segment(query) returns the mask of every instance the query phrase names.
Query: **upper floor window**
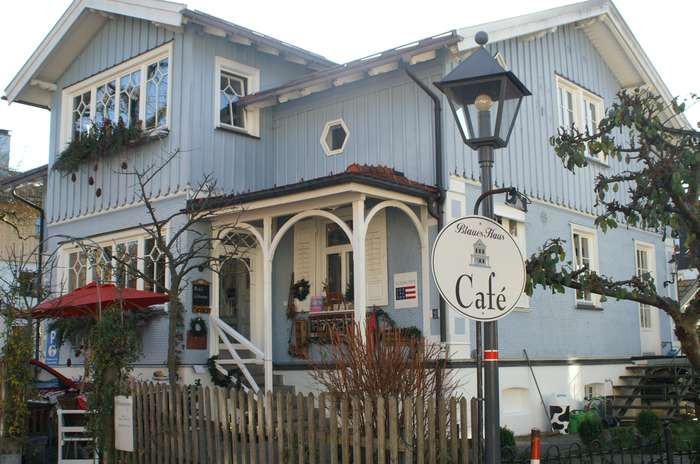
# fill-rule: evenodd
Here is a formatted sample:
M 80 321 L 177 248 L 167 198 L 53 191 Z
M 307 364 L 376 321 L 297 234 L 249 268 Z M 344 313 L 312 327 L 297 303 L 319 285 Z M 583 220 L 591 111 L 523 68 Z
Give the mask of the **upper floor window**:
M 638 277 L 642 278 L 646 275 L 651 278 L 655 278 L 654 246 L 650 244 L 635 241 L 635 261 L 636 273 Z M 639 305 L 640 319 L 640 325 L 642 329 L 652 329 L 653 325 L 652 316 L 652 309 L 649 305 L 641 304 Z
M 126 125 L 130 127 L 140 122 L 145 131 L 167 129 L 169 125 L 170 90 L 171 44 L 166 44 L 65 89 L 64 94 L 64 112 L 62 142 L 64 144 L 88 131 L 93 124 L 102 125 L 107 121 L 117 123 L 120 119 Z
M 572 125 L 581 131 L 587 131 L 591 133 L 597 131 L 598 125 L 604 113 L 604 102 L 602 98 L 573 83 L 557 75 L 556 80 L 558 111 L 558 125 L 569 129 Z M 597 161 L 605 163 L 604 155 L 601 153 L 594 155 L 590 155 L 586 147 L 586 155 Z
M 259 110 L 242 107 L 239 103 L 240 98 L 258 91 L 260 83 L 260 70 L 246 65 L 220 57 L 215 58 L 215 81 L 214 85 L 215 93 L 214 99 L 215 127 L 230 129 L 250 135 L 259 136 Z
M 573 253 L 574 257 L 573 264 L 576 269 L 580 269 L 585 267 L 589 271 L 598 271 L 597 241 L 596 239 L 595 230 L 578 226 L 572 226 L 572 233 Z M 599 297 L 587 290 L 576 290 L 576 302 L 584 306 L 596 306 L 599 301 Z

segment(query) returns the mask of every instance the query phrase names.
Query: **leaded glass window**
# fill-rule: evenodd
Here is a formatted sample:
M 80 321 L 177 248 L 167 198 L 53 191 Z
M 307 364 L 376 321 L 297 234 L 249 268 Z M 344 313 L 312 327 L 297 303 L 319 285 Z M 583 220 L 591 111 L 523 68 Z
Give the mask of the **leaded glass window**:
M 139 119 L 140 92 L 141 82 L 141 71 L 138 70 L 121 77 L 119 83 L 120 90 L 119 107 L 119 116 L 125 125 L 129 127 L 136 123 Z
M 144 290 L 151 291 L 164 292 L 165 284 L 165 256 L 156 245 L 156 242 L 154 238 L 149 238 L 145 240 L 145 266 L 144 273 L 148 278 L 144 280 Z
M 90 112 L 91 102 L 91 92 L 89 91 L 75 96 L 73 99 L 72 118 L 72 134 L 73 138 L 76 138 L 89 130 L 91 122 Z
M 226 125 L 232 126 L 240 128 L 245 128 L 245 114 L 243 108 L 238 103 L 239 98 L 246 95 L 247 91 L 247 79 L 228 72 L 222 71 L 220 75 L 220 96 L 219 101 L 220 123 Z
M 68 291 L 72 291 L 86 284 L 87 272 L 87 254 L 81 251 L 79 252 L 74 252 L 69 254 L 68 273 Z
M 116 81 L 113 80 L 97 87 L 96 92 L 96 101 L 95 122 L 101 126 L 107 121 L 111 122 L 115 122 L 115 103 Z
M 165 126 L 167 122 L 168 82 L 169 71 L 168 68 L 168 57 L 147 66 L 146 84 L 146 129 L 153 129 Z
M 138 269 L 138 241 L 132 241 L 118 244 L 116 248 L 116 256 L 117 260 L 116 269 L 116 285 L 123 288 L 137 288 L 138 277 L 135 271 Z

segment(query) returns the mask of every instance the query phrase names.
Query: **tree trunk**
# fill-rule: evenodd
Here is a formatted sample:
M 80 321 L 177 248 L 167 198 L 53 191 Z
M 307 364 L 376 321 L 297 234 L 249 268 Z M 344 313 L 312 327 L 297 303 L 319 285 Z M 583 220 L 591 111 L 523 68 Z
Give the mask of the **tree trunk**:
M 183 306 L 179 298 L 179 295 L 171 293 L 170 296 L 169 319 L 168 338 L 168 355 L 167 359 L 168 367 L 168 377 L 171 388 L 175 388 L 177 381 L 177 373 L 179 354 L 179 345 L 180 341 L 179 330 Z
M 681 345 L 682 351 L 687 357 L 691 365 L 695 368 L 700 370 L 700 344 L 698 338 L 697 318 L 693 317 L 684 317 L 682 316 L 675 321 L 675 333 Z

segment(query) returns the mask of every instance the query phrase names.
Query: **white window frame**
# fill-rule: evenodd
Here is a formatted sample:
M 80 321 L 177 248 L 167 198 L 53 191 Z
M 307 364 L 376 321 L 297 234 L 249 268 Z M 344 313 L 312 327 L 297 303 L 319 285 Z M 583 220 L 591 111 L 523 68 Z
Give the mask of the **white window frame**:
M 585 131 L 589 122 L 587 117 L 588 111 L 588 106 L 592 104 L 596 110 L 598 124 L 603 117 L 605 110 L 605 104 L 603 98 L 558 75 L 555 75 L 556 82 L 557 112 L 557 116 L 558 126 L 569 128 L 570 124 L 562 120 L 562 100 L 561 96 L 562 92 L 570 92 L 572 96 L 573 125 L 581 131 Z M 596 155 L 589 155 L 586 147 L 586 157 L 589 159 L 607 166 L 607 162 L 604 155 L 601 152 Z M 589 128 L 587 129 L 594 132 L 597 128 Z
M 238 132 L 256 137 L 260 137 L 260 109 L 254 108 L 245 108 L 244 113 L 245 123 L 245 127 L 240 127 L 230 124 L 225 124 L 220 121 L 219 103 L 220 97 L 220 79 L 222 71 L 247 79 L 247 89 L 246 94 L 252 94 L 260 91 L 260 70 L 256 68 L 222 57 L 216 55 L 215 63 L 213 98 L 214 127 Z
M 337 155 L 343 153 L 347 145 L 350 136 L 350 132 L 347 125 L 343 119 L 339 118 L 331 121 L 326 122 L 321 134 L 320 141 L 322 147 L 326 155 L 329 156 Z M 327 143 L 327 138 L 332 127 L 337 126 L 337 124 L 341 126 L 345 132 L 346 136 L 341 147 L 337 149 L 332 149 Z
M 145 273 L 145 243 L 151 236 L 140 230 L 130 230 L 106 235 L 90 239 L 88 244 L 86 240 L 86 246 L 91 249 L 98 247 L 102 249 L 108 246 L 112 246 L 112 254 L 116 253 L 116 249 L 118 245 L 133 242 L 137 242 L 137 256 L 138 270 Z M 70 261 L 70 255 L 76 252 L 80 252 L 84 249 L 74 243 L 69 243 L 61 246 L 59 252 L 60 260 L 58 285 L 60 293 L 66 293 L 69 289 L 69 278 L 71 270 L 69 265 Z M 95 280 L 96 276 L 95 268 L 91 266 L 88 258 L 86 273 L 86 284 Z M 140 290 L 144 290 L 144 280 L 138 276 L 136 289 Z M 116 261 L 112 260 L 112 284 L 116 278 Z M 165 269 L 165 283 L 168 283 L 170 278 L 167 263 Z M 165 232 L 167 238 L 169 232 L 166 227 Z
M 596 230 L 592 228 L 576 224 L 570 223 L 571 231 L 570 235 L 571 239 L 571 251 L 572 261 L 574 268 L 578 267 L 575 248 L 575 235 L 584 236 L 588 239 L 591 248 L 589 252 L 591 264 L 589 267 L 590 271 L 599 272 L 599 261 L 598 246 Z M 579 299 L 575 290 L 574 297 L 575 303 L 577 308 L 591 307 L 599 308 L 600 304 L 600 296 L 592 292 L 589 300 L 585 299 Z
M 526 216 L 525 212 L 507 205 L 498 203 L 494 205 L 494 213 L 500 221 L 501 225 L 510 233 L 512 227 L 514 227 L 517 235 L 513 237 L 518 245 L 524 259 L 528 258 L 527 249 L 526 226 Z M 523 293 L 516 304 L 515 311 L 530 311 L 530 298 L 527 294 Z
M 641 277 L 639 263 L 637 255 L 639 251 L 647 253 L 647 267 L 646 271 L 650 274 L 652 278 L 656 281 L 656 271 L 655 250 L 655 246 L 651 243 L 634 240 L 634 244 L 635 274 Z M 641 330 L 651 330 L 654 328 L 652 318 L 652 308 L 653 307 L 639 303 L 639 321 Z M 644 325 L 643 321 L 645 316 L 649 325 Z
M 72 126 L 73 97 L 91 91 L 90 112 L 91 117 L 94 121 L 95 113 L 97 88 L 111 81 L 116 81 L 115 95 L 116 97 L 115 106 L 118 110 L 118 102 L 120 90 L 119 85 L 120 78 L 134 71 L 141 70 L 139 113 L 139 118 L 145 126 L 147 74 L 147 66 L 165 58 L 168 58 L 167 108 L 165 125 L 151 129 L 146 132 L 155 132 L 169 129 L 171 124 L 173 67 L 172 56 L 173 44 L 170 42 L 161 46 L 121 63 L 82 81 L 65 88 L 62 93 L 62 104 L 60 138 L 60 147 L 64 147 L 72 140 Z

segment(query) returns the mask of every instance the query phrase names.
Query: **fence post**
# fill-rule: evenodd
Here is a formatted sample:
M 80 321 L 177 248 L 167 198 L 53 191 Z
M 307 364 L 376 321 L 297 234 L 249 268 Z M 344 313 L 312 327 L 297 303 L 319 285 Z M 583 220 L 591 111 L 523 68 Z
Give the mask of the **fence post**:
M 539 464 L 541 455 L 541 442 L 540 431 L 537 429 L 531 429 L 531 455 L 530 464 Z
M 673 464 L 673 447 L 672 434 L 670 425 L 667 421 L 664 425 L 664 432 L 665 450 L 666 454 L 667 464 Z

